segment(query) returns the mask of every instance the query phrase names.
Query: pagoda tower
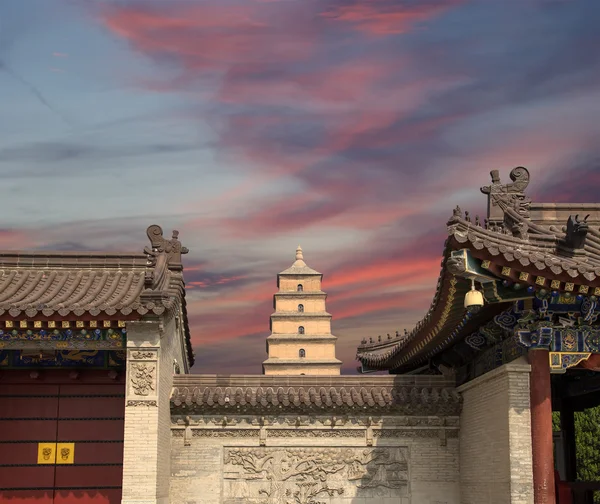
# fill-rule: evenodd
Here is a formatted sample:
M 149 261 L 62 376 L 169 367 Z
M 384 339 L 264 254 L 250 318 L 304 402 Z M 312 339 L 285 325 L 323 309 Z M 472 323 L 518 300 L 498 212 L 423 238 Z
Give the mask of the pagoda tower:
M 274 296 L 274 312 L 271 316 L 271 335 L 267 337 L 267 350 L 268 358 L 263 363 L 263 375 L 339 375 L 342 362 L 335 357 L 335 345 L 338 338 L 331 334 L 331 315 L 326 310 L 326 293 L 321 290 L 322 274 L 307 266 L 304 261 L 302 249 L 299 245 L 296 251 L 296 261 L 287 269 L 278 274 L 277 281 L 278 291 Z

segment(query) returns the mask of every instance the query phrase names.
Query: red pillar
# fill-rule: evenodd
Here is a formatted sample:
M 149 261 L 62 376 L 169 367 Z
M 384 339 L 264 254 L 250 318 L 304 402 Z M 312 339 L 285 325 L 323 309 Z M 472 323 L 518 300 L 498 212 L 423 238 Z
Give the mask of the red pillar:
M 549 351 L 545 349 L 535 349 L 531 348 L 528 353 L 529 362 L 531 366 L 530 387 L 533 474 L 534 494 L 534 504 L 556 504 L 555 489 L 553 447 L 551 391 L 549 360 Z

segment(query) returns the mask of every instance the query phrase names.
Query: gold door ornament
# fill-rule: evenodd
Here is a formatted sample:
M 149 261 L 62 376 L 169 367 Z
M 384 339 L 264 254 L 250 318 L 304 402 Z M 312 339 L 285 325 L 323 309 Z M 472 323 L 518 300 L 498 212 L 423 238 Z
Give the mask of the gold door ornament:
M 37 464 L 55 464 L 56 458 L 56 443 L 38 443 L 38 457 Z
M 74 464 L 74 443 L 38 443 L 38 457 L 37 464 Z
M 56 453 L 56 464 L 74 464 L 74 443 L 58 443 Z

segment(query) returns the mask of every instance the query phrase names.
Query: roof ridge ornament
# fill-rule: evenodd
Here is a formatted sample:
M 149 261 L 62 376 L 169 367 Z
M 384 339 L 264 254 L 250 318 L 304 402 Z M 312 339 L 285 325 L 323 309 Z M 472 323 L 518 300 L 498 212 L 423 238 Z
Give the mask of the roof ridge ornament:
M 589 214 L 582 220 L 579 219 L 579 215 L 578 214 L 573 217 L 571 214 L 568 219 L 566 229 L 565 244 L 569 249 L 576 250 L 583 249 L 585 244 L 587 235 L 589 230 L 589 225 L 587 221 L 590 215 Z
M 303 260 L 303 251 L 300 245 L 299 244 L 296 250 L 296 257 L 295 255 L 296 260 Z
M 189 252 L 188 247 L 183 247 L 178 238 L 180 232 L 174 229 L 170 240 L 163 237 L 163 231 L 161 227 L 157 225 L 152 225 L 147 228 L 147 235 L 151 243 L 151 247 L 145 247 L 143 251 L 147 254 L 148 260 L 148 265 L 151 269 L 146 272 L 145 283 L 145 287 L 155 290 L 162 286 L 167 270 L 179 271 L 183 270 L 183 266 L 181 262 L 181 255 Z
M 528 231 L 523 228 L 521 219 L 529 219 L 531 199 L 524 195 L 530 181 L 530 174 L 527 168 L 519 166 L 511 171 L 509 176 L 513 183 L 502 184 L 500 180 L 499 171 L 495 170 L 490 171 L 492 185 L 480 187 L 481 192 L 488 195 L 487 221 L 489 229 L 493 231 L 502 232 L 507 229 L 515 235 L 520 236 L 525 239 Z

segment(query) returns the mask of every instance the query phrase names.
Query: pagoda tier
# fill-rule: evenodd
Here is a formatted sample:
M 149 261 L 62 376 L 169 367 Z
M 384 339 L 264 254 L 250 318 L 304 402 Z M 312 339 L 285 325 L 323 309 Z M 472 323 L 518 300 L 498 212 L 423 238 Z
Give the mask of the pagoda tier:
M 266 340 L 268 358 L 263 363 L 263 373 L 269 375 L 340 375 L 341 362 L 335 356 L 335 346 L 337 339 L 331 332 L 331 315 L 326 310 L 326 293 L 321 290 L 322 274 L 307 266 L 303 259 L 302 249 L 298 247 L 296 254 L 296 260 L 291 267 L 278 274 L 277 283 L 279 290 L 274 296 L 274 311 L 270 320 L 272 333 Z

